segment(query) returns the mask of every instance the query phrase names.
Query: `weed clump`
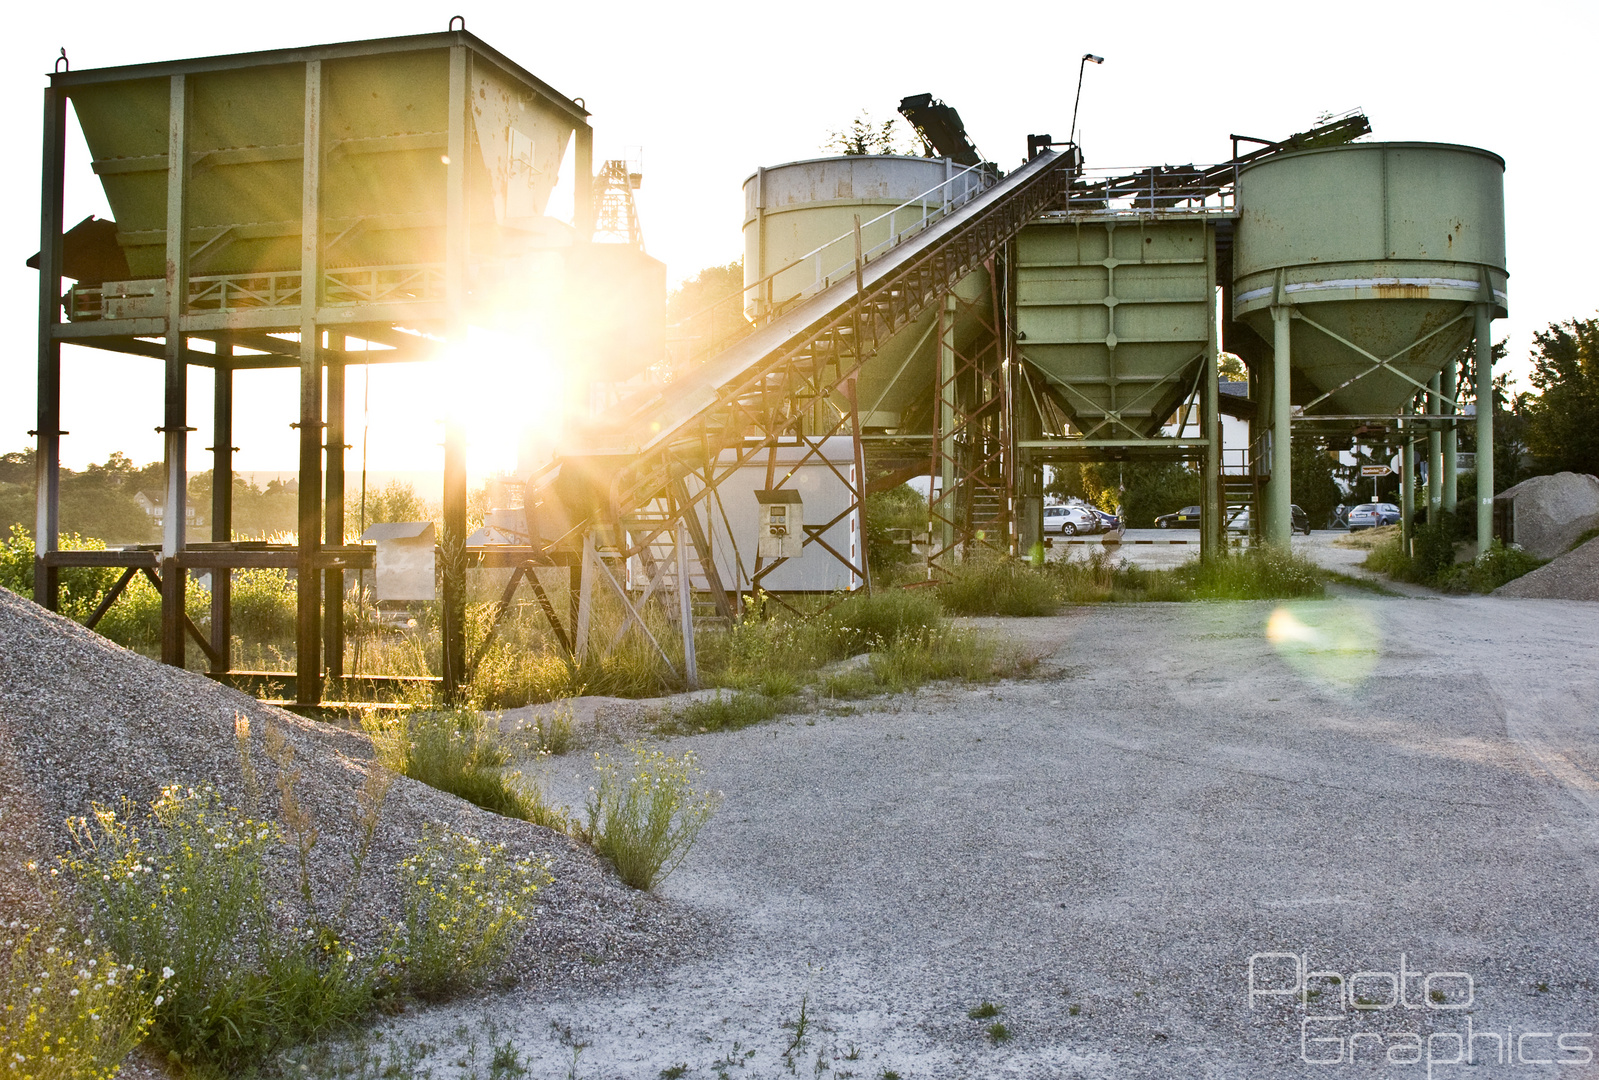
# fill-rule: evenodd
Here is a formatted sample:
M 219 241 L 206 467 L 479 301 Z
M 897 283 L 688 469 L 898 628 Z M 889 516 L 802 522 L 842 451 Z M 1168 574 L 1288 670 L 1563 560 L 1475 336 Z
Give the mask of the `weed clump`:
M 1260 545 L 1230 557 L 1191 561 L 1172 572 L 1193 599 L 1254 600 L 1321 597 L 1324 593 L 1321 570 L 1308 559 L 1271 545 Z
M 5 928 L 4 952 L 0 952 L 0 1056 L 10 1077 L 110 1079 L 149 1029 L 155 1010 L 163 1004 L 163 977 L 120 962 L 114 952 L 62 926 L 47 927 L 14 921 Z
M 614 864 L 621 879 L 635 889 L 649 890 L 682 862 L 719 805 L 720 796 L 712 792 L 695 790 L 694 784 L 701 772 L 691 751 L 676 759 L 638 743 L 631 745 L 631 762 L 620 762 L 606 754 L 595 754 L 596 781 L 587 801 L 587 834 L 596 851 Z
M 388 957 L 385 951 L 358 957 L 332 926 L 310 917 L 286 934 L 279 931 L 267 879 L 270 854 L 284 842 L 278 823 L 255 818 L 225 804 L 215 789 L 166 788 L 142 823 L 130 803 L 119 811 L 98 807 L 92 820 L 78 819 L 71 827 L 76 852 L 64 864 L 88 907 L 88 915 L 113 953 L 149 973 L 160 972 L 166 984 L 153 999 L 151 1038 L 180 1063 L 230 1069 L 284 1044 L 354 1022 L 371 1010 Z M 155 975 L 145 974 L 142 984 L 154 994 Z
M 374 768 L 357 797 L 355 840 L 337 904 L 319 904 L 312 891 L 308 859 L 318 840 L 317 824 L 298 796 L 292 749 L 279 731 L 267 730 L 266 753 L 275 762 L 281 821 L 254 816 L 261 790 L 251 757 L 249 724 L 241 718 L 236 729 L 248 808 L 229 806 L 215 788 L 168 786 L 145 813 L 129 802 L 68 823 L 74 849 L 59 867 L 75 885 L 83 922 L 104 945 L 85 948 L 54 983 L 68 1010 L 49 1019 L 60 1048 L 78 1041 L 103 1047 L 105 1066 L 80 1055 L 75 1069 L 23 1075 L 111 1076 L 114 1049 L 124 1054 L 144 1033 L 175 1064 L 198 1075 L 228 1075 L 278 1049 L 356 1024 L 388 996 L 407 992 L 427 997 L 483 981 L 510 955 L 532 917 L 530 897 L 551 880 L 546 863 L 510 858 L 503 849 L 448 830 L 428 828 L 414 853 L 399 864 L 403 919 L 380 929 L 374 945 L 359 947 L 345 925 L 359 891 L 391 774 Z M 0 994 L 8 1002 L 25 993 L 46 1006 L 54 999 L 25 985 L 34 971 L 37 937 L 14 939 Z M 46 1030 L 38 1017 L 23 1028 L 16 1052 L 27 1056 L 27 1032 Z M 12 1011 L 0 1015 L 0 1039 L 13 1040 Z
M 659 735 L 693 734 L 705 732 L 738 730 L 775 717 L 781 710 L 782 704 L 780 699 L 753 692 L 736 692 L 725 696 L 719 692 L 716 696 L 692 702 L 674 711 L 657 723 L 655 729 Z
M 954 567 L 938 586 L 939 600 L 947 611 L 955 615 L 1038 616 L 1053 614 L 1064 600 L 1058 577 L 1033 568 L 1019 561 L 995 557 L 970 559 Z
M 502 771 L 510 756 L 488 719 L 471 709 L 460 709 L 434 712 L 416 712 L 405 718 L 400 733 L 403 757 L 397 767 L 406 776 L 455 795 L 482 808 L 501 815 L 526 819 L 526 808 L 513 780 Z
M 1440 580 L 1440 587 L 1451 593 L 1488 593 L 1546 564 L 1549 560 L 1538 558 L 1518 547 L 1507 547 L 1495 540 L 1485 553 L 1472 562 L 1450 567 Z
M 404 888 L 404 927 L 401 954 L 411 989 L 422 996 L 436 996 L 478 981 L 501 965 L 518 943 L 530 918 L 533 894 L 553 880 L 546 862 L 509 858 L 503 845 L 485 844 L 471 836 L 429 825 L 417 853 L 402 861 L 399 868 Z

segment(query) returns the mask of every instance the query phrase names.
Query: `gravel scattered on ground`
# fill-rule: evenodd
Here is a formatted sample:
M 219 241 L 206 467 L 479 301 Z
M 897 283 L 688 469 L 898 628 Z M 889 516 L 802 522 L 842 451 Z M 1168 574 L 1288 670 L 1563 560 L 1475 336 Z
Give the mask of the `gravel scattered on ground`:
M 491 1029 L 520 1053 L 532 1079 L 711 1077 L 959 1078 L 1293 1080 L 1335 1046 L 1301 1040 L 1305 1018 L 1334 1008 L 1335 983 L 1323 977 L 1317 1002 L 1248 994 L 1251 954 L 1291 953 L 1311 971 L 1365 972 L 1357 993 L 1386 997 L 1385 973 L 1406 969 L 1406 1007 L 1363 1012 L 1350 1007 L 1308 1036 L 1342 1039 L 1342 1077 L 1427 1076 L 1426 1063 L 1401 1066 L 1417 1043 L 1447 1061 L 1468 1015 L 1477 1031 L 1588 1033 L 1599 996 L 1592 927 L 1599 900 L 1598 607 L 1483 597 L 1375 598 L 1293 602 L 1101 605 L 1040 619 L 967 619 L 1014 644 L 1050 653 L 1036 679 L 975 687 L 943 686 L 861 703 L 851 715 L 790 716 L 737 731 L 670 740 L 669 753 L 692 748 L 726 801 L 689 858 L 660 892 L 719 921 L 727 932 L 706 955 L 628 988 L 547 987 L 443 1007 L 379 1026 L 378 1037 L 431 1047 L 424 1064 L 440 1080 L 466 1080 L 461 1032 Z M 1487 1067 L 1436 1066 L 1433 1077 L 1515 1075 L 1482 1038 L 1474 1048 Z M 554 798 L 579 801 L 587 780 L 563 763 L 547 779 Z M 1545 1076 L 1595 1075 L 1549 1039 Z M 996 1044 L 969 1010 L 994 1001 L 1012 1037 Z M 1279 956 L 1259 985 L 1280 990 L 1295 961 Z M 1458 1003 L 1472 977 L 1472 1012 L 1432 1007 Z M 802 1004 L 807 1038 L 796 1048 Z
M 235 734 L 236 717 L 249 718 L 263 816 L 278 816 L 277 769 L 264 752 L 263 739 L 268 726 L 282 733 L 293 748 L 299 800 L 312 812 L 320 835 L 311 864 L 319 907 L 341 895 L 355 841 L 354 810 L 367 772 L 376 766 L 368 737 L 278 710 L 200 676 L 151 661 L 0 588 L 0 911 L 7 920 L 39 911 L 25 863 L 46 864 L 69 847 L 64 821 L 128 799 L 146 808 L 166 784 L 213 785 L 235 806 L 246 798 Z M 530 984 L 557 981 L 564 987 L 628 980 L 692 954 L 707 940 L 711 927 L 691 911 L 626 887 L 589 849 L 554 831 L 496 815 L 401 776 L 387 796 L 350 932 L 355 943 L 372 945 L 401 913 L 397 863 L 414 851 L 427 823 L 435 823 L 505 846 L 510 854 L 549 860 L 555 883 L 541 891 L 533 928 L 513 957 L 508 977 Z
M 1599 537 L 1557 558 L 1545 565 L 1496 589 L 1494 595 L 1518 598 L 1599 601 Z

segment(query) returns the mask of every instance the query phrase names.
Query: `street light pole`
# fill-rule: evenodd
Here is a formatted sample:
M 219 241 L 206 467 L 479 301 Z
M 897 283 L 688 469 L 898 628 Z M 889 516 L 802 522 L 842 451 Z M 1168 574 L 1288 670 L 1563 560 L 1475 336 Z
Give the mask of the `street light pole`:
M 1079 72 L 1071 128 L 1068 142 L 1075 146 L 1075 130 L 1081 94 L 1083 75 L 1087 62 L 1093 62 L 1097 65 L 1103 64 L 1105 58 L 1088 53 L 1084 53 L 1080 61 Z

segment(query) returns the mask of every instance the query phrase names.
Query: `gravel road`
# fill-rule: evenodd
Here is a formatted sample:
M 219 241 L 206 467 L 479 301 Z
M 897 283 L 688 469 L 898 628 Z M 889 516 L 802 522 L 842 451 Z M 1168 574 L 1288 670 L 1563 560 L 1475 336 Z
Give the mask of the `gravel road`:
M 1599 902 L 1599 605 L 1500 598 L 1348 598 L 1301 604 L 1157 604 L 1083 609 L 1045 620 L 974 620 L 1046 656 L 1041 678 L 983 688 L 941 688 L 873 704 L 852 715 L 799 717 L 669 744 L 696 752 L 727 801 L 688 861 L 660 892 L 720 929 L 705 954 L 625 983 L 559 993 L 545 986 L 440 1008 L 385 1030 L 439 1047 L 435 1064 L 458 1061 L 461 1025 L 513 1041 L 537 1077 L 645 1078 L 785 1075 L 963 1077 L 1591 1076 L 1599 968 L 1593 937 Z M 580 802 L 582 761 L 558 760 L 549 781 L 556 795 Z M 969 1009 L 994 1002 L 1010 1037 L 996 1043 Z M 1476 1067 L 1451 1064 L 1470 1023 Z M 1310 1001 L 1290 996 L 1301 971 L 1312 972 Z

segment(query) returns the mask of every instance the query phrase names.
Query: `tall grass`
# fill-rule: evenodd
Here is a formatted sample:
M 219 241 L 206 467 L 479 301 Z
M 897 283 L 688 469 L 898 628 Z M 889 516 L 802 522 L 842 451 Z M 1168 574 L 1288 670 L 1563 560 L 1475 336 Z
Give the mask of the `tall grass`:
M 482 808 L 506 816 L 526 818 L 525 801 L 503 771 L 510 755 L 499 739 L 491 721 L 471 709 L 439 711 L 416 711 L 400 720 L 403 753 L 398 769 L 410 778 L 455 795 Z
M 1057 581 L 1022 561 L 989 557 L 980 557 L 967 560 L 951 569 L 937 587 L 938 600 L 947 612 L 958 615 L 1035 616 L 1049 615 L 1058 610 L 1063 600 Z
M 281 820 L 264 819 L 226 803 L 216 789 L 168 786 L 145 814 L 128 802 L 70 823 L 75 847 L 61 865 L 76 886 L 84 918 L 114 956 L 88 953 L 74 979 L 97 983 L 91 968 L 118 965 L 134 995 L 112 1004 L 125 1024 L 106 1024 L 102 1037 L 109 1047 L 148 1021 L 151 1040 L 184 1075 L 207 1077 L 234 1074 L 279 1047 L 349 1026 L 369 1015 L 382 998 L 401 993 L 432 995 L 481 982 L 497 969 L 527 930 L 533 894 L 550 880 L 546 866 L 458 834 L 430 828 L 411 857 L 399 864 L 403 915 L 364 950 L 347 937 L 342 926 L 358 894 L 387 785 L 375 769 L 356 799 L 356 839 L 338 898 L 314 896 L 306 857 L 317 842 L 318 825 L 297 795 L 292 753 L 280 734 L 265 741 L 275 763 Z M 71 986 L 78 1029 L 109 1018 L 95 1013 L 107 986 Z M 241 720 L 237 733 L 248 804 L 260 799 L 248 724 Z M 5 968 L 0 998 L 15 998 L 19 968 L 15 960 Z M 83 1069 L 50 1075 L 111 1075 Z
M 1170 570 L 1144 570 L 1098 548 L 1084 559 L 1066 558 L 1037 569 L 1017 560 L 973 560 L 955 568 L 938 588 L 939 598 L 948 612 L 965 615 L 1048 615 L 1065 605 L 1116 602 L 1277 599 L 1323 595 L 1322 570 L 1305 558 L 1265 545 L 1204 560 L 1197 558 Z
M 1205 560 L 1192 560 L 1171 572 L 1192 599 L 1209 600 L 1256 600 L 1319 597 L 1324 595 L 1323 574 L 1314 562 L 1270 544 L 1248 548 L 1242 553 Z
M 678 759 L 636 743 L 629 748 L 631 761 L 619 761 L 604 754 L 595 754 L 596 779 L 587 804 L 588 834 L 596 850 L 614 864 L 622 881 L 637 889 L 649 890 L 682 862 L 720 803 L 720 795 L 694 789 L 701 772 L 690 751 Z

